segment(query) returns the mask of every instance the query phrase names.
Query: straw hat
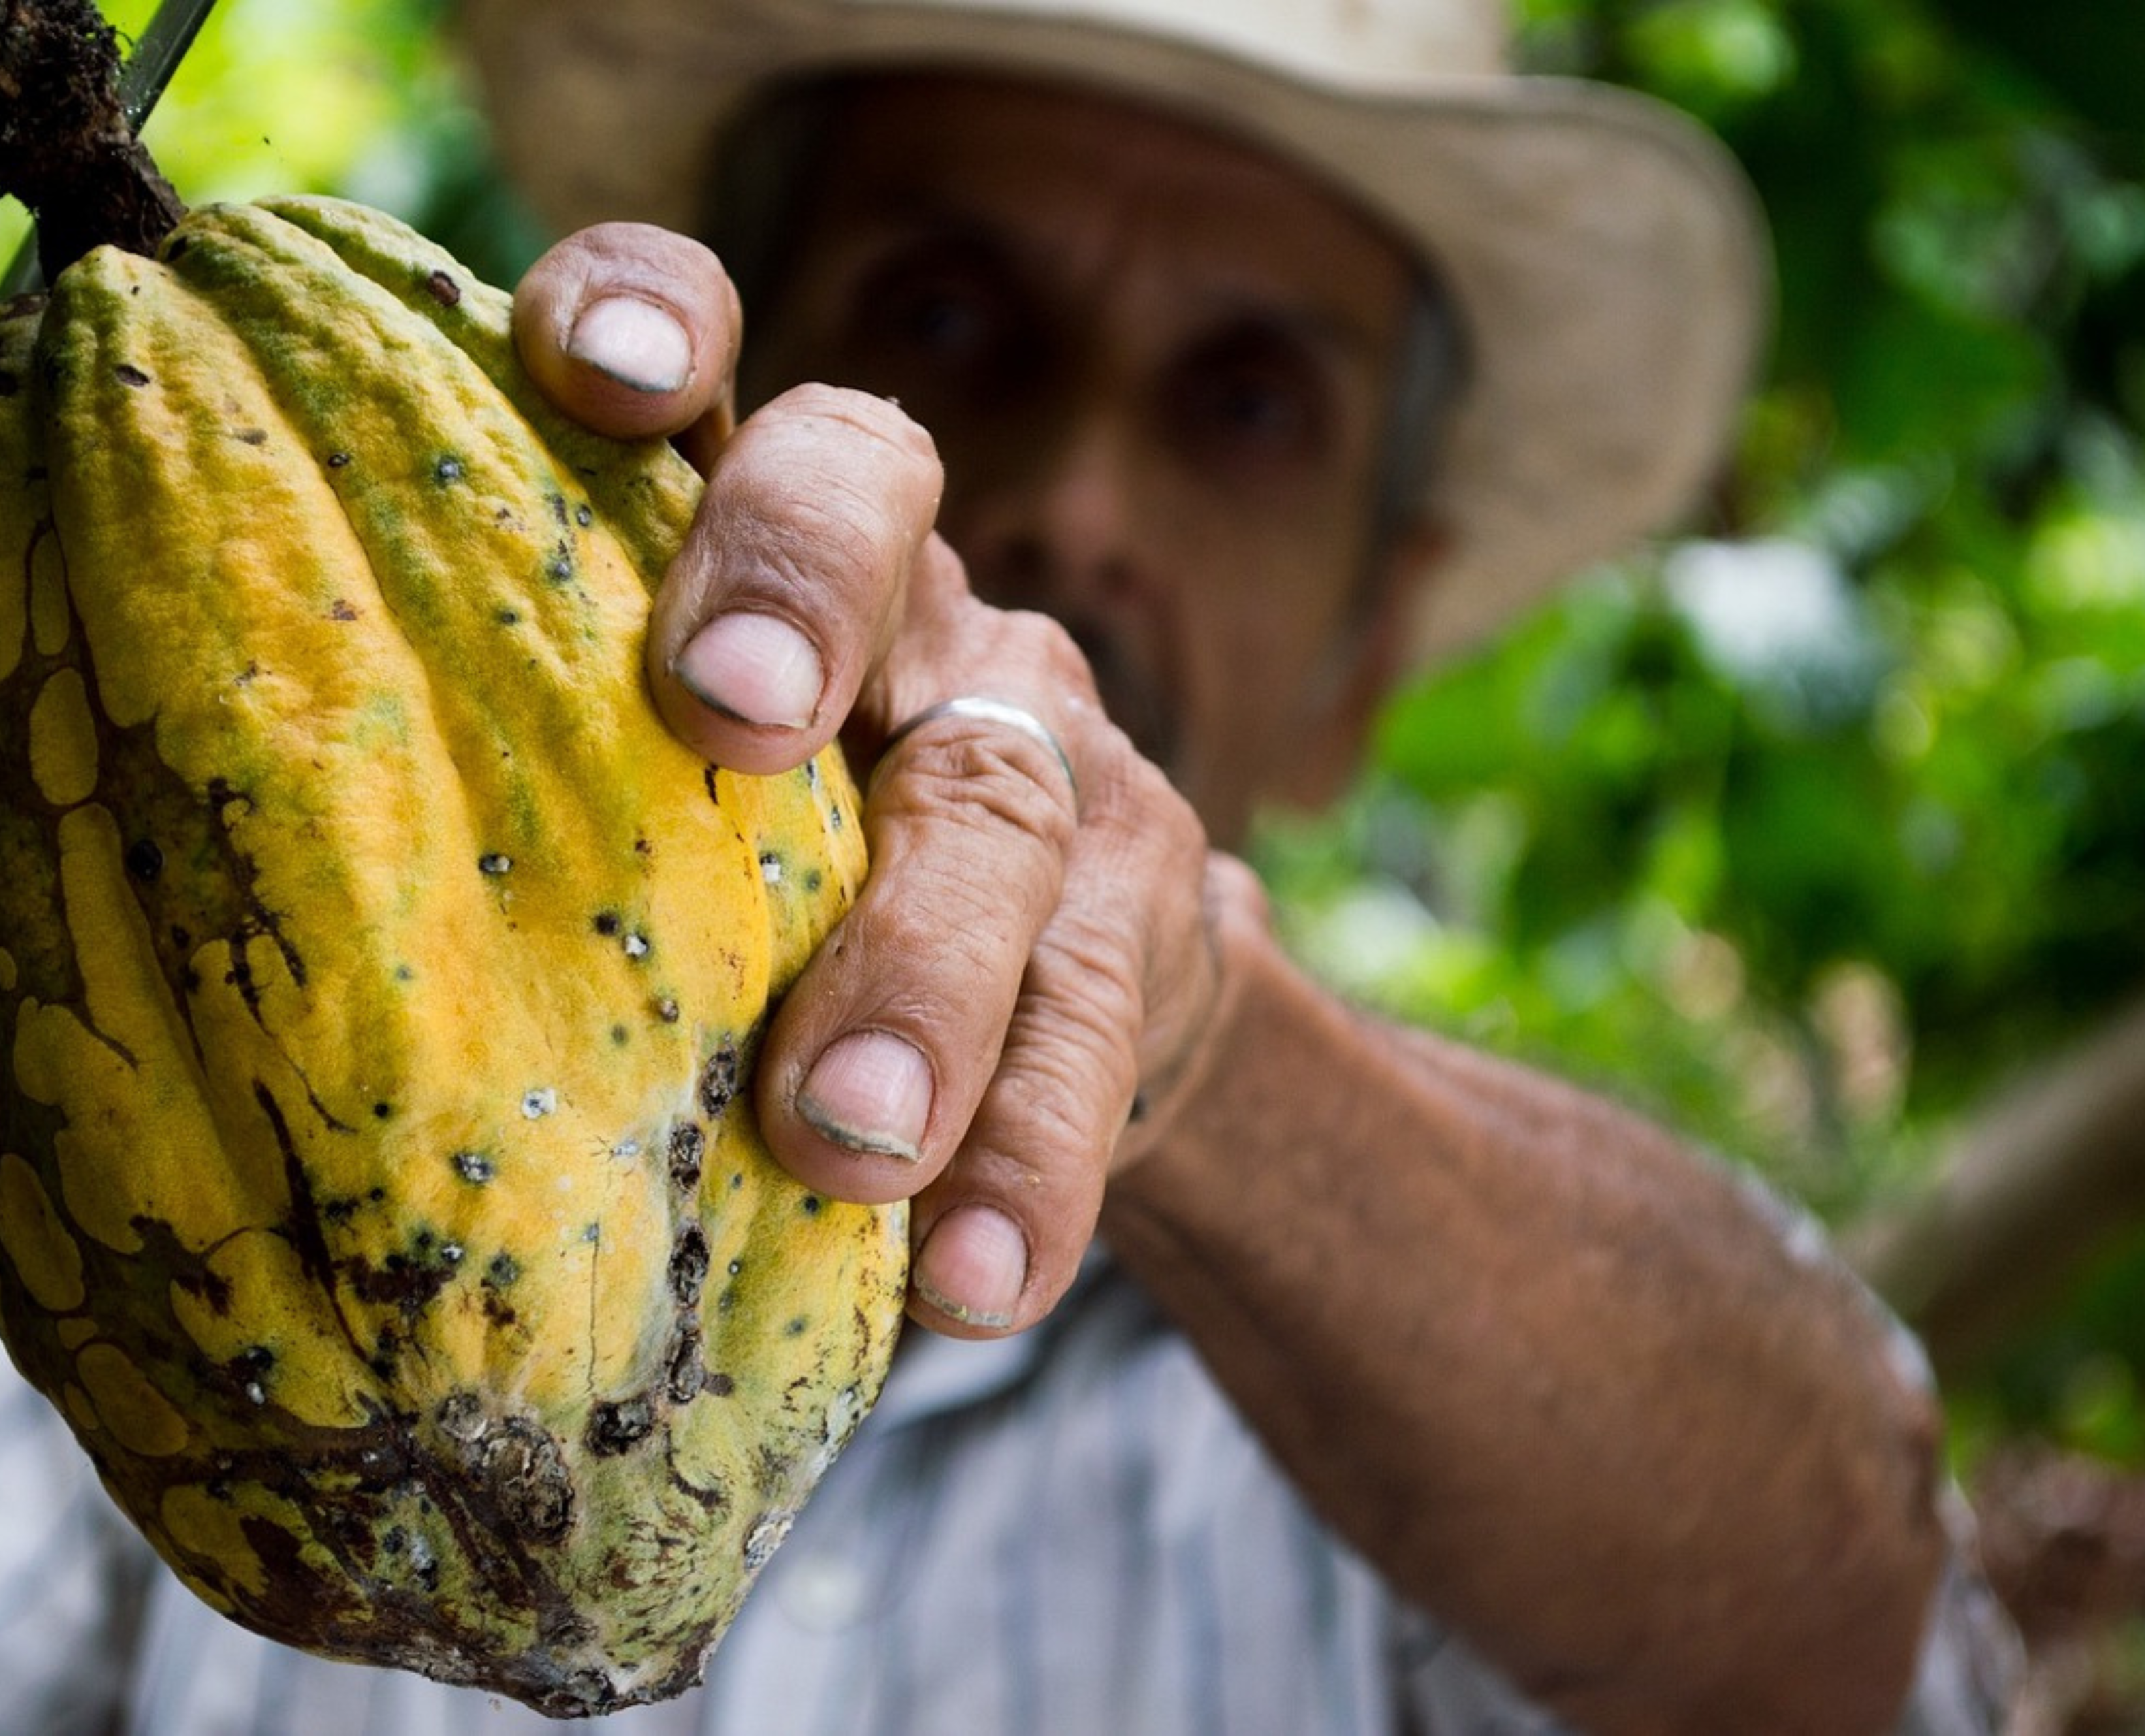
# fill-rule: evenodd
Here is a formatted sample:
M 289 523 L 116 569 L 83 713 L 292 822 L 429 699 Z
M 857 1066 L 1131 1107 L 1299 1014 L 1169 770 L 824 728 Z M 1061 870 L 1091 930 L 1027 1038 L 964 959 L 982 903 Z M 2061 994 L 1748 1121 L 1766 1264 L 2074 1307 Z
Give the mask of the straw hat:
M 1718 462 L 1766 323 L 1770 267 L 1748 184 L 1717 141 L 1671 109 L 1619 87 L 1510 72 L 1501 0 L 465 0 L 465 31 L 490 97 L 501 157 L 547 219 L 565 228 L 620 216 L 689 228 L 704 214 L 709 167 L 726 122 L 771 83 L 819 72 L 924 66 L 1047 77 L 1122 92 L 1261 144 L 1337 186 L 1419 247 L 1454 291 L 1470 331 L 1474 374 L 1430 490 L 1456 547 L 1424 604 L 1418 641 L 1426 656 L 1469 644 L 1585 565 L 1617 552 L 1686 510 Z

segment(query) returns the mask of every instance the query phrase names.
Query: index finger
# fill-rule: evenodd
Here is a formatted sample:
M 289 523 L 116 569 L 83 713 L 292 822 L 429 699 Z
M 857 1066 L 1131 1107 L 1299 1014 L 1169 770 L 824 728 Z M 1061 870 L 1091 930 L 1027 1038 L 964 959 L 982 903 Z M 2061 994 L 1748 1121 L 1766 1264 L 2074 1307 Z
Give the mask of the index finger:
M 559 410 L 596 432 L 621 440 L 673 435 L 704 472 L 729 423 L 733 376 L 741 321 L 734 291 L 714 253 L 689 237 L 645 224 L 613 222 L 580 231 L 547 251 L 525 274 L 515 292 L 512 322 L 519 358 L 539 387 Z

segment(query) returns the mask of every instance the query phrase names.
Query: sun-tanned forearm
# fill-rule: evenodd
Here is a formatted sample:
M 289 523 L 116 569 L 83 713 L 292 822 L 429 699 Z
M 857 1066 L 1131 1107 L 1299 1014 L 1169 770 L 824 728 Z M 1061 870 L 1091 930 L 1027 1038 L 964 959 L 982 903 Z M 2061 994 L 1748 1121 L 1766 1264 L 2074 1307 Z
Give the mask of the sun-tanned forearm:
M 1898 1710 L 1943 1544 L 1934 1508 L 1935 1410 L 1859 1294 L 1830 1261 L 1784 1242 L 1734 1181 L 1648 1123 L 1585 1093 L 1431 1037 L 1373 1023 L 1313 987 L 1249 920 L 1233 922 L 1223 946 L 1237 984 L 1207 1074 L 1172 1107 L 1157 1146 L 1112 1181 L 1103 1225 L 1112 1246 L 1182 1326 L 1314 1504 L 1409 1597 L 1461 1629 L 1524 1686 L 1590 1731 L 1614 1732 L 1882 1730 Z

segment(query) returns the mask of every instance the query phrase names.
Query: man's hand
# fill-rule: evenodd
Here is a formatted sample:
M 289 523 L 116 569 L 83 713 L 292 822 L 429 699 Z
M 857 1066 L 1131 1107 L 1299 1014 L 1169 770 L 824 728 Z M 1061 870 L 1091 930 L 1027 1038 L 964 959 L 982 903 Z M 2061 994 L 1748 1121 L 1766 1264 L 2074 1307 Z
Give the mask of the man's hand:
M 757 1090 L 762 1128 L 776 1157 L 807 1184 L 846 1200 L 913 1199 L 913 1314 L 946 1332 L 985 1336 L 1031 1325 L 1063 1293 L 1092 1231 L 1107 1174 L 1142 1093 L 1177 1097 L 1213 1041 L 1222 992 L 1208 901 L 1253 896 L 1247 873 L 1210 853 L 1193 812 L 1102 714 L 1086 662 L 1054 621 L 985 607 L 933 527 L 943 477 L 930 437 L 888 400 L 827 386 L 793 389 L 733 427 L 729 405 L 740 324 L 734 296 L 714 256 L 692 241 L 637 225 L 586 230 L 545 254 L 519 286 L 514 320 L 524 365 L 560 408 L 602 433 L 672 436 L 709 477 L 693 530 L 661 584 L 648 641 L 651 689 L 672 730 L 714 763 L 760 774 L 796 767 L 840 734 L 863 779 L 872 870 L 858 901 L 784 1001 L 765 1038 Z M 998 720 L 933 710 L 958 697 L 982 697 L 1031 713 L 1063 749 Z

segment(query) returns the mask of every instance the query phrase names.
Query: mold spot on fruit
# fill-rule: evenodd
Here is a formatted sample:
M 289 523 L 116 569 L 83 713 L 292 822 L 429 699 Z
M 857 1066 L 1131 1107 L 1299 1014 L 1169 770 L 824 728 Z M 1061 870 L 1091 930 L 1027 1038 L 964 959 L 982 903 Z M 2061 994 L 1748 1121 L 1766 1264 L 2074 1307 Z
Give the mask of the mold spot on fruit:
M 674 1185 L 682 1191 L 689 1192 L 698 1186 L 703 1170 L 707 1136 L 696 1123 L 681 1122 L 672 1128 L 667 1144 L 669 1176 Z
M 615 1456 L 628 1450 L 654 1432 L 656 1417 L 654 1406 L 645 1398 L 635 1398 L 612 1403 L 598 1404 L 592 1410 L 586 1438 L 590 1451 L 600 1456 Z
M 711 1121 L 721 1117 L 736 1096 L 740 1082 L 741 1058 L 735 1039 L 725 1037 L 703 1067 L 698 1087 L 698 1102 L 702 1112 Z

